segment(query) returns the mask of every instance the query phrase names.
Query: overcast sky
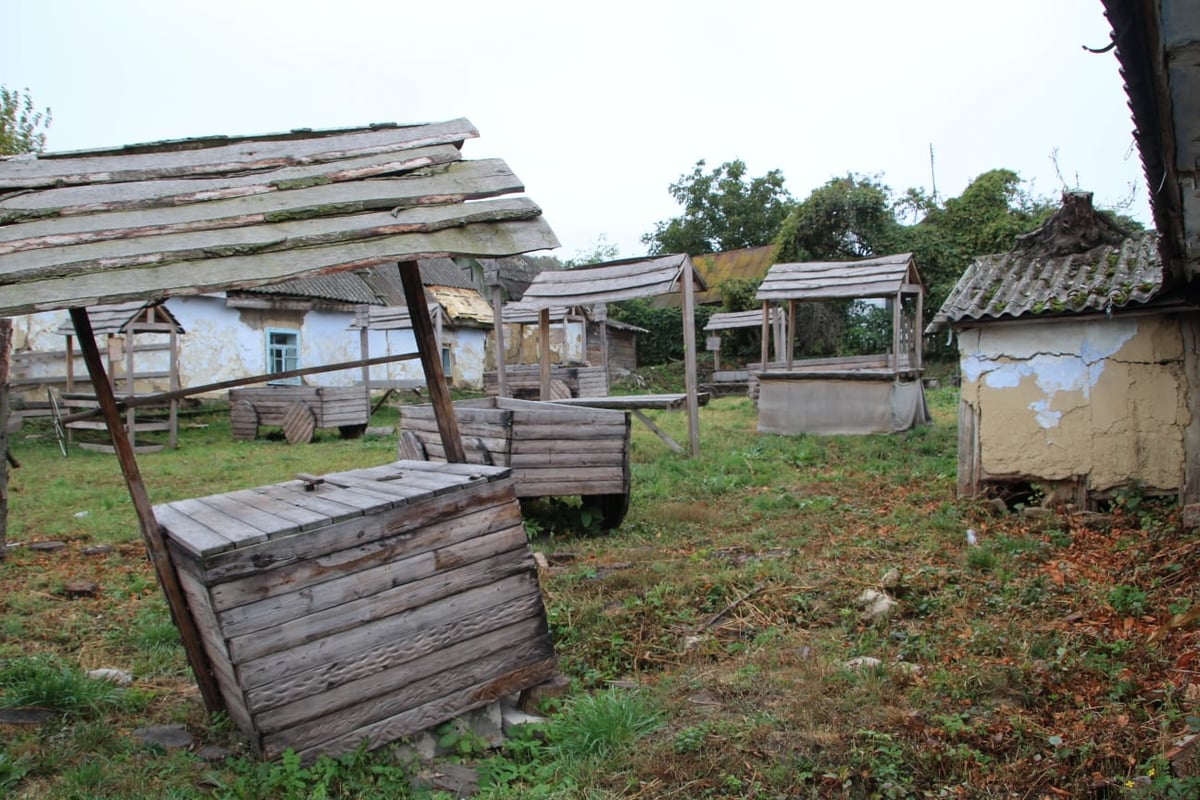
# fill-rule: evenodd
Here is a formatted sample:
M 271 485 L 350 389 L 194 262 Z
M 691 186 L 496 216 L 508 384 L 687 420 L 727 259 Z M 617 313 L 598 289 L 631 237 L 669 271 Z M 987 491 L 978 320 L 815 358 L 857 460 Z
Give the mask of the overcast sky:
M 1038 193 L 1057 197 L 1063 186 L 1051 157 L 1069 186 L 1094 191 L 1099 204 L 1112 206 L 1137 191 L 1130 213 L 1149 225 L 1147 195 L 1115 55 L 1084 52 L 1107 44 L 1110 31 L 1099 0 L 852 0 L 816 3 L 805 0 L 608 0 L 588 3 L 557 0 L 423 2 L 351 0 L 0 0 L 0 85 L 30 90 L 37 105 L 53 109 L 47 150 L 76 150 L 172 138 L 469 118 L 482 134 L 464 146 L 465 158 L 504 157 L 563 242 L 560 258 L 591 251 L 602 235 L 626 257 L 645 253 L 640 237 L 679 212 L 667 188 L 701 158 L 711 167 L 742 158 L 753 177 L 779 168 L 796 198 L 846 172 L 879 174 L 894 190 L 931 186 L 930 145 L 939 195 L 956 196 L 976 175 L 996 167 L 1015 169 Z

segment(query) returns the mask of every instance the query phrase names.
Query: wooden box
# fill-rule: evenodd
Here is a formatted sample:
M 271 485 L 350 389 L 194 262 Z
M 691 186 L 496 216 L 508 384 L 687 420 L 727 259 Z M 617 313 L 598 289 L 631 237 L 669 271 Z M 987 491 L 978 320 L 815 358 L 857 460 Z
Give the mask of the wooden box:
M 402 461 L 384 466 L 327 475 L 319 482 L 301 480 L 155 506 L 155 512 L 228 712 L 258 752 L 271 759 L 291 748 L 307 759 L 351 751 L 363 740 L 377 747 L 544 680 L 554 671 L 554 654 L 533 562 L 508 468 Z
M 607 526 L 616 528 L 627 509 L 630 489 L 630 420 L 628 412 L 495 397 L 455 402 L 454 407 L 468 462 L 511 467 L 516 484 L 516 495 L 521 498 L 573 495 L 596 499 L 606 506 L 604 513 Z M 412 433 L 420 445 L 420 455 L 434 461 L 446 461 L 432 405 L 400 406 L 400 434 Z
M 234 439 L 251 440 L 257 436 L 257 428 L 261 425 L 283 427 L 290 441 L 309 441 L 314 429 L 338 428 L 342 435 L 347 437 L 361 435 L 368 425 L 370 413 L 369 403 L 365 390 L 360 387 L 323 387 L 292 385 L 269 385 L 258 387 L 231 389 L 229 395 L 232 434 Z

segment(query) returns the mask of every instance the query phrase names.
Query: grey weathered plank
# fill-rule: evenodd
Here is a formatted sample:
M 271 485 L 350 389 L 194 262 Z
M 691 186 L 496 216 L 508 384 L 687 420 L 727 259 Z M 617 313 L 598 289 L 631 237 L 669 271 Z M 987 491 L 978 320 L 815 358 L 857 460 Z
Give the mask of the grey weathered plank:
M 140 270 L 114 270 L 92 269 L 80 274 L 60 275 L 6 285 L 8 278 L 0 272 L 0 285 L 4 285 L 0 314 L 12 315 L 74 305 L 90 305 L 136 299 L 153 300 L 174 294 L 190 294 L 275 283 L 290 278 L 352 267 L 366 267 L 412 259 L 453 255 L 499 257 L 559 246 L 543 218 L 518 222 L 476 223 L 429 232 L 417 232 L 291 251 L 276 251 L 250 256 L 213 257 L 203 261 L 203 266 L 187 261 L 156 265 L 150 284 Z
M 198 557 L 205 554 L 219 552 L 233 548 L 235 544 L 230 538 L 220 531 L 211 528 L 174 508 L 169 504 L 161 504 L 154 507 L 154 513 L 156 518 L 168 537 Z
M 295 505 L 283 502 L 272 496 L 250 490 L 239 490 L 225 495 L 226 499 L 237 502 L 258 510 L 287 520 L 294 524 L 297 530 L 306 530 L 330 524 L 329 516 Z
M 350 552 L 303 560 L 276 570 L 268 582 L 256 576 L 211 587 L 212 603 L 229 635 L 240 634 L 300 617 L 314 610 L 335 605 L 405 581 L 411 581 L 442 565 L 466 563 L 462 560 L 494 546 L 515 547 L 506 537 L 511 528 L 520 527 L 519 509 L 511 503 L 503 509 L 486 508 L 474 513 L 428 525 L 417 534 L 384 541 L 378 547 L 359 547 Z M 487 538 L 497 533 L 506 534 L 498 538 Z M 483 541 L 470 544 L 472 537 Z
M 198 499 L 186 499 L 166 504 L 171 508 L 212 530 L 218 532 L 239 547 L 249 543 L 265 541 L 267 537 L 263 531 L 237 518 L 204 504 Z M 196 547 L 187 541 L 188 532 L 177 532 L 173 538 L 190 550 Z M 205 556 L 211 555 L 211 551 L 202 550 Z
M 337 632 L 482 585 L 494 582 L 532 567 L 532 558 L 513 557 L 472 563 L 334 607 L 315 611 L 303 617 L 229 641 L 231 660 L 236 664 L 272 653 L 277 653 Z M 527 553 L 523 550 L 514 552 L 514 556 Z
M 484 682 L 496 675 L 503 675 L 525 666 L 552 658 L 553 650 L 546 636 L 538 630 L 539 621 L 527 621 L 490 633 L 451 652 L 440 652 L 408 665 L 405 676 L 420 676 L 414 680 L 406 680 L 395 690 L 352 706 L 322 716 L 312 721 L 289 727 L 263 737 L 264 747 L 269 755 L 287 748 L 301 749 L 318 744 L 338 733 L 351 732 L 358 738 L 375 723 L 391 718 L 408 710 L 450 695 L 459 687 Z M 523 639 L 513 639 L 522 633 Z
M 303 558 L 317 558 L 341 551 L 352 552 L 352 548 L 372 546 L 376 541 L 418 530 L 438 519 L 451 518 L 479 508 L 497 505 L 511 498 L 513 489 L 512 478 L 477 486 L 471 490 L 432 498 L 427 501 L 378 513 L 349 518 L 323 529 L 318 537 L 284 537 L 259 544 L 215 554 L 204 562 L 205 574 L 209 584 L 216 584 L 291 564 Z
M 465 712 L 548 680 L 555 672 L 556 660 L 551 656 L 518 667 L 508 672 L 497 674 L 498 666 L 492 669 L 491 676 L 473 685 L 461 688 L 411 710 L 400 713 L 389 719 L 375 723 L 362 730 L 336 736 L 311 748 L 301 750 L 299 754 L 302 760 L 310 760 L 321 752 L 345 752 L 365 740 L 370 747 L 378 747 L 405 735 L 427 729 L 441 721 L 460 715 Z M 468 673 L 472 677 L 477 673 Z
M 510 620 L 506 626 L 484 631 L 473 637 L 452 642 L 442 649 L 332 688 L 320 694 L 258 713 L 261 728 L 267 735 L 282 730 L 292 730 L 314 724 L 320 727 L 321 719 L 337 712 L 343 724 L 356 727 L 395 713 L 420 702 L 420 695 L 403 695 L 413 684 L 452 668 L 497 654 L 511 646 L 526 641 L 538 641 L 545 636 L 545 623 L 537 616 Z M 398 694 L 402 696 L 399 705 L 393 698 Z
M 510 501 L 501 504 L 480 500 L 475 504 L 448 506 L 438 499 L 367 518 L 355 519 L 326 528 L 311 536 L 301 535 L 253 548 L 257 552 L 229 553 L 230 564 L 221 566 L 245 568 L 241 560 L 233 560 L 234 555 L 242 555 L 262 570 L 271 565 L 271 581 L 266 581 L 260 573 L 248 570 L 212 586 L 210 593 L 217 612 L 276 595 L 284 594 L 343 572 L 354 572 L 383 560 L 396 560 L 454 543 L 470 523 L 483 524 L 486 531 L 520 523 L 520 509 Z M 407 525 L 408 518 L 425 517 L 421 525 Z M 329 539 L 341 542 L 341 547 L 329 548 Z M 346 540 L 347 534 L 362 534 Z M 222 571 L 217 577 L 226 577 Z
M 535 473 L 517 484 L 517 497 L 535 497 L 616 494 L 623 494 L 629 492 L 629 485 L 626 480 L 594 481 L 583 482 L 566 480 L 557 482 L 544 480 L 542 475 Z
M 234 229 L 322 217 L 338 217 L 381 209 L 407 208 L 429 204 L 445 205 L 521 191 L 521 183 L 502 160 L 493 159 L 451 164 L 432 174 L 330 184 L 194 204 L 51 218 L 18 225 L 0 226 L 0 240 L 10 254 L 0 258 L 0 271 L 13 272 L 13 253 L 35 248 L 45 248 L 41 254 L 26 253 L 18 262 L 42 267 L 49 262 L 65 264 L 145 254 L 146 248 L 137 249 L 138 243 L 153 245 L 163 235 Z M 346 228 L 326 221 L 323 225 L 295 225 L 281 229 L 251 230 L 241 234 L 247 241 L 242 243 L 235 232 L 227 231 L 227 245 L 260 246 L 282 237 L 265 235 L 275 230 L 300 238 L 309 229 L 316 234 Z M 184 251 L 215 246 L 222 238 L 196 236 L 193 241 L 174 239 L 163 249 Z M 134 237 L 144 237 L 138 242 L 125 241 Z M 457 208 L 459 215 L 470 209 Z M 94 243 L 108 242 L 107 248 Z
M 303 482 L 295 481 L 276 485 L 256 488 L 248 491 L 260 494 L 280 503 L 294 506 L 304 511 L 323 516 L 331 523 L 363 515 L 362 507 L 338 502 L 326 496 L 303 490 Z
M 309 697 L 444 648 L 452 644 L 542 613 L 542 604 L 535 577 L 530 573 L 524 573 L 493 584 L 475 589 L 311 644 L 307 647 L 291 650 L 285 659 L 265 658 L 241 668 L 248 706 L 257 712 Z
M 133 153 L 117 151 L 55 155 L 51 158 L 11 160 L 0 173 L 0 189 L 29 188 L 78 184 L 127 182 L 276 168 L 282 165 L 359 157 L 374 153 L 397 152 L 439 144 L 459 143 L 479 133 L 467 119 L 457 119 L 446 122 L 422 125 L 381 127 L 370 130 L 353 130 L 332 135 L 310 136 L 243 137 L 222 146 L 195 148 L 164 148 L 162 152 Z M 229 137 L 212 137 L 217 141 Z
M 168 203 L 179 205 L 243 195 L 272 192 L 307 183 L 344 181 L 403 172 L 461 160 L 461 153 L 457 147 L 448 144 L 395 152 L 384 152 L 356 158 L 332 160 L 300 165 L 269 168 L 247 174 L 223 174 L 215 177 L 129 181 L 118 183 L 97 183 L 35 190 L 0 199 L 0 221 L 7 216 L 22 216 L 14 212 L 51 211 L 63 216 L 121 209 L 141 208 Z
M 262 531 L 267 536 L 285 535 L 299 530 L 299 526 L 291 520 L 257 507 L 250 506 L 226 495 L 213 495 L 196 499 L 201 503 Z

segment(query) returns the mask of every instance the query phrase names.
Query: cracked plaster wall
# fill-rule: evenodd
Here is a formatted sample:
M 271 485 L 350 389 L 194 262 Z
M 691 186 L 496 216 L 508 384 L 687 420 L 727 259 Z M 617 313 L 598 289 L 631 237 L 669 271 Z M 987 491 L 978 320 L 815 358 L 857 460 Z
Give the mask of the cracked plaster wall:
M 1184 470 L 1184 432 L 1190 418 L 1186 403 L 1183 340 L 1178 321 L 1160 317 L 1137 317 L 1019 325 L 999 324 L 961 331 L 959 337 L 962 377 L 961 399 L 979 411 L 978 429 L 981 478 L 1068 479 L 1083 475 L 1088 491 L 1101 492 L 1137 481 L 1148 488 L 1169 491 L 1182 486 Z

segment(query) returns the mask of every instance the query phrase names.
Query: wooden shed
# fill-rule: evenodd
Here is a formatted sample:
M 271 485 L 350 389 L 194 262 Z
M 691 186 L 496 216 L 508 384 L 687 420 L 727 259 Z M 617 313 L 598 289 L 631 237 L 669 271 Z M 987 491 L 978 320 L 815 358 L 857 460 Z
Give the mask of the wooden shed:
M 699 456 L 699 404 L 696 345 L 694 322 L 694 293 L 707 287 L 697 275 L 687 254 L 676 254 L 614 261 L 569 270 L 540 272 L 530 285 L 522 299 L 524 306 L 538 309 L 542 345 L 539 378 L 540 399 L 551 400 L 551 372 L 549 338 L 550 309 L 558 307 L 587 307 L 630 299 L 655 297 L 667 294 L 681 295 L 685 360 L 686 394 L 674 401 L 656 395 L 653 407 L 677 407 L 677 401 L 686 401 L 691 455 Z M 603 407 L 629 409 L 639 413 L 638 400 L 635 396 L 604 401 Z M 578 397 L 574 402 L 585 405 L 594 401 Z M 662 438 L 663 433 L 652 427 Z
M 768 365 L 758 375 L 759 432 L 788 434 L 803 433 L 844 434 L 898 432 L 929 421 L 922 380 L 922 345 L 920 324 L 923 316 L 924 287 L 911 254 L 907 253 L 846 262 L 811 262 L 774 264 L 756 294 L 763 305 L 762 363 Z M 794 327 L 796 304 L 834 300 L 866 300 L 884 303 L 892 314 L 890 349 L 882 354 L 798 360 L 794 356 Z M 769 310 L 772 305 L 787 303 L 785 349 L 772 363 L 768 357 Z
M 466 119 L 442 123 L 159 142 L 110 150 L 0 159 L 0 316 L 67 307 L 151 557 L 207 708 L 227 711 L 257 749 L 270 756 L 292 746 L 306 756 L 382 744 L 546 679 L 555 663 L 530 551 L 522 531 L 509 469 L 466 464 L 416 260 L 444 256 L 501 257 L 559 245 L 536 205 L 525 197 L 505 197 L 524 188 L 501 160 L 464 161 L 461 144 L 478 133 Z M 395 263 L 415 328 L 417 353 L 273 373 L 271 379 L 419 357 L 450 465 L 404 462 L 155 506 L 122 426 L 122 412 L 143 400 L 117 402 L 96 345 L 88 306 L 269 285 L 285 279 Z M 257 377 L 155 395 L 155 401 L 267 380 Z

